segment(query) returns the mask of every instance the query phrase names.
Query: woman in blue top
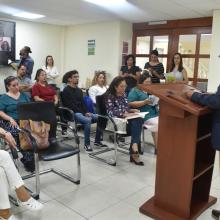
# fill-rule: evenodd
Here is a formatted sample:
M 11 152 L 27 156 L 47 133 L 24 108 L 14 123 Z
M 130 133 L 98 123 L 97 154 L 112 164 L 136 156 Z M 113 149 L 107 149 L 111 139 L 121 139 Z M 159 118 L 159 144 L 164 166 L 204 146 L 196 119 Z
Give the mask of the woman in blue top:
M 33 153 L 27 152 L 20 149 L 19 137 L 18 135 L 19 133 L 18 124 L 17 105 L 20 103 L 25 103 L 30 101 L 28 96 L 26 94 L 19 91 L 19 84 L 17 78 L 13 76 L 10 76 L 5 79 L 5 84 L 7 93 L 1 96 L 0 99 L 0 118 L 3 120 L 0 120 L 0 126 L 4 128 L 7 131 L 11 133 L 16 141 L 18 147 L 23 155 L 23 157 L 21 160 L 24 164 L 25 168 L 29 171 L 34 171 L 34 166 Z
M 137 87 L 134 87 L 130 92 L 128 96 L 129 107 L 130 106 L 133 108 L 139 109 L 142 112 L 148 112 L 150 113 L 145 116 L 145 125 L 152 133 L 153 138 L 155 146 L 157 146 L 158 126 L 158 111 L 156 107 L 157 106 L 152 105 L 154 104 L 151 96 L 147 93 L 141 90 Z M 139 84 L 149 84 L 151 80 L 149 73 L 145 72 L 145 74 L 141 75 L 140 79 L 139 80 Z M 155 96 L 154 99 L 156 98 Z

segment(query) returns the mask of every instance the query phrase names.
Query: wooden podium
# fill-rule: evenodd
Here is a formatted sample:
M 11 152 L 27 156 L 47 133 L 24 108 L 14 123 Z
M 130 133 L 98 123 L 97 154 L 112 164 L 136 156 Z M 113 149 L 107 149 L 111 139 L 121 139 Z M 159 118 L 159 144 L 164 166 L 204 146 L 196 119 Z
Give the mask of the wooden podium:
M 153 84 L 149 85 L 139 85 L 143 90 L 160 97 L 160 112 L 158 138 L 158 151 L 156 169 L 155 195 L 140 207 L 140 212 L 157 220 L 189 220 L 196 219 L 200 214 L 217 201 L 217 199 L 209 195 L 214 165 L 215 151 L 211 145 L 211 135 L 212 111 L 206 107 L 203 107 L 192 102 L 185 97 L 184 92 L 194 89 L 184 84 Z

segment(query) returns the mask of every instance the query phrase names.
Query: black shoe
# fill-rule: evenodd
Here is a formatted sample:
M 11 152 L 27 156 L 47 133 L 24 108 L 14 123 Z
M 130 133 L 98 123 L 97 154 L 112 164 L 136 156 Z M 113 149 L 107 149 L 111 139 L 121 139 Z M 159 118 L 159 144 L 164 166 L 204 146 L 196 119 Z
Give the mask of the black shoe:
M 105 147 L 109 147 L 101 142 L 95 142 L 94 145 L 98 147 L 102 147 L 100 148 Z
M 125 137 L 119 136 L 118 140 L 121 142 L 125 143 Z
M 134 158 L 134 154 L 130 156 L 130 162 L 135 164 L 136 165 L 140 166 L 144 166 L 144 162 L 143 161 L 139 161 Z
M 25 158 L 22 158 L 20 159 L 23 164 L 26 171 L 29 172 L 33 173 L 35 170 L 35 165 L 34 161 L 27 161 L 23 159 Z
M 90 145 L 84 145 L 84 150 L 85 148 L 86 152 L 92 152 L 93 150 Z
M 213 209 L 212 211 L 212 215 L 215 219 L 219 219 L 220 215 L 220 211 L 218 210 Z

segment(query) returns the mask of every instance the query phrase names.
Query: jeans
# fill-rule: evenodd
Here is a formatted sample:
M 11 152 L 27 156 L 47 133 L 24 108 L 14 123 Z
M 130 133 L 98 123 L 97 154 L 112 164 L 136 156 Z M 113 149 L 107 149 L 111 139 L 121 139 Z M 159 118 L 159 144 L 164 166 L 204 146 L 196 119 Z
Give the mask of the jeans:
M 132 119 L 128 120 L 128 129 L 127 133 L 131 135 L 131 147 L 134 143 L 139 144 L 141 139 L 142 126 L 144 122 L 143 118 L 134 118 L 136 119 Z
M 84 127 L 84 144 L 86 145 L 90 145 L 90 133 L 91 123 L 97 122 L 98 116 L 96 114 L 92 114 L 92 112 L 90 117 L 87 117 L 85 116 L 81 113 L 75 113 L 75 119 L 77 123 L 81 123 Z M 102 133 L 101 129 L 97 128 L 99 127 L 97 125 L 95 140 L 96 143 L 100 143 Z

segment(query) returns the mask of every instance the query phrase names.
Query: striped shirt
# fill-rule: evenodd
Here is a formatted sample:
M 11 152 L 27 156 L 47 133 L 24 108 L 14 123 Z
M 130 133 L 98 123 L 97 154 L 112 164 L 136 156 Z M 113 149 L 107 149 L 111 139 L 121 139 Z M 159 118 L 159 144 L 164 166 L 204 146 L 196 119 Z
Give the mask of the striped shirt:
M 147 69 L 151 68 L 157 72 L 157 73 L 163 77 L 164 77 L 164 67 L 162 63 L 158 63 L 158 64 L 153 66 L 149 64 L 151 63 L 147 62 L 144 67 L 144 69 Z M 152 75 L 151 79 L 152 83 L 160 83 L 160 79 L 153 75 Z

